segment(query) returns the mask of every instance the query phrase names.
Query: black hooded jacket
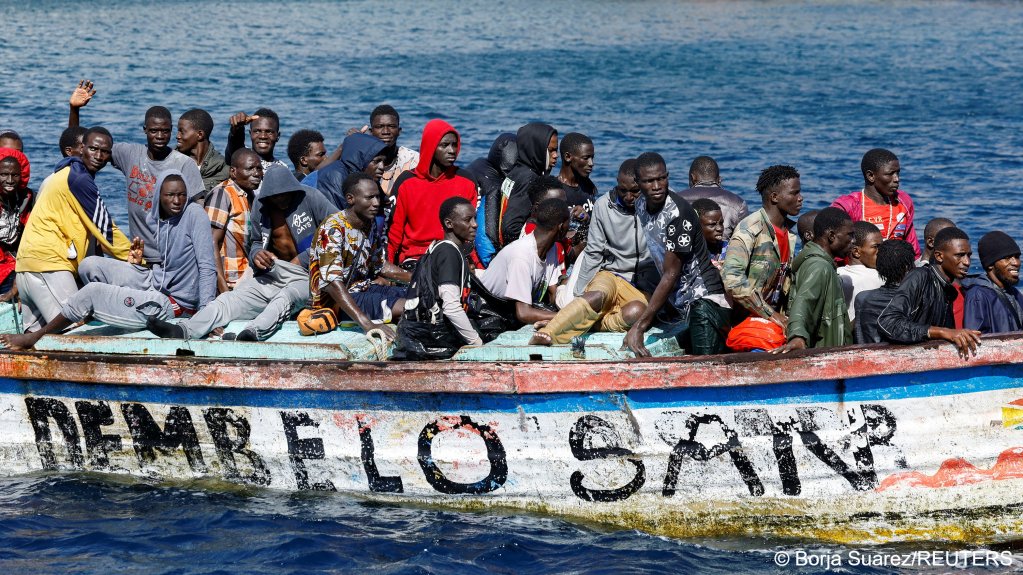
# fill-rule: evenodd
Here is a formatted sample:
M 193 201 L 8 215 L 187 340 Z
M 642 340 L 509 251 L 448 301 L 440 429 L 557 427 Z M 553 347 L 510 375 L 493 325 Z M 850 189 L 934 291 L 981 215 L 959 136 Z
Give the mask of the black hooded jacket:
M 516 136 L 517 156 L 516 164 L 508 173 L 502 185 L 502 192 L 505 205 L 503 209 L 500 225 L 501 238 L 500 245 L 503 247 L 518 238 L 532 208 L 527 191 L 530 184 L 536 179 L 549 172 L 547 147 L 550 139 L 558 133 L 552 126 L 541 123 L 529 123 L 519 129 Z
M 502 133 L 493 143 L 487 156 L 478 158 L 471 163 L 467 168 L 475 177 L 481 191 L 481 204 L 484 209 L 485 226 L 483 231 L 495 246 L 499 244 L 501 211 L 501 188 L 506 176 L 517 161 L 517 155 L 516 136 L 511 133 Z

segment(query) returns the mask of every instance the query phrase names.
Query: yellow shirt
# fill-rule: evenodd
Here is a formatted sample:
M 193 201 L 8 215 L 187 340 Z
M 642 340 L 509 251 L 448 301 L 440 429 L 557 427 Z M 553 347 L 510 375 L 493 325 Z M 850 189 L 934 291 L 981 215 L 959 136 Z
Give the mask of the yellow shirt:
M 108 242 L 71 192 L 67 182 L 71 167 L 67 167 L 46 178 L 41 187 L 34 207 L 23 233 L 17 257 L 15 272 L 33 272 L 40 273 L 60 271 L 67 271 L 77 274 L 78 266 L 96 241 L 104 252 L 122 260 L 127 259 L 130 243 L 127 237 L 113 224 L 113 244 Z

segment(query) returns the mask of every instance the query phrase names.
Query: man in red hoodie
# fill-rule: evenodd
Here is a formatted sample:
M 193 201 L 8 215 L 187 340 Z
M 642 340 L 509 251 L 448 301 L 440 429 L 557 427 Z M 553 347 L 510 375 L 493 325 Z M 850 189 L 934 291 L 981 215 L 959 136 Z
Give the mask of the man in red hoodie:
M 418 163 L 414 171 L 404 172 L 395 182 L 392 188 L 392 195 L 396 200 L 388 232 L 388 261 L 407 268 L 414 267 L 414 262 L 425 253 L 433 241 L 444 239 L 444 232 L 436 215 L 445 199 L 458 196 L 467 199 L 475 209 L 478 199 L 477 186 L 471 174 L 453 165 L 460 149 L 460 136 L 453 126 L 440 119 L 434 119 L 427 123 L 423 132 Z

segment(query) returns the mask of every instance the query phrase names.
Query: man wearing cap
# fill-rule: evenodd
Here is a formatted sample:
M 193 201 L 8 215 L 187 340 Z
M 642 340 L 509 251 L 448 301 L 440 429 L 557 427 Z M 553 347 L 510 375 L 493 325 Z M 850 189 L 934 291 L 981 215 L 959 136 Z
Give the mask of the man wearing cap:
M 962 284 L 965 296 L 964 328 L 977 330 L 984 334 L 992 334 L 1019 331 L 1023 329 L 1023 295 L 1015 287 L 1019 280 L 1020 258 L 1020 247 L 1010 236 L 1000 231 L 992 231 L 983 236 L 978 244 L 978 252 L 985 275 L 963 279 Z

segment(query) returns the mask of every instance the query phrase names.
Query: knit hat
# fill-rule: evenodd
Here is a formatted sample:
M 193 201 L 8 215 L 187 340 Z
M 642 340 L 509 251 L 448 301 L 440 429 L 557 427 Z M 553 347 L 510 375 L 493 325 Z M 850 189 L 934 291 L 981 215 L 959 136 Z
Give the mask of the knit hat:
M 993 231 L 984 235 L 978 242 L 978 250 L 982 268 L 986 270 L 992 266 L 998 261 L 1006 257 L 1019 256 L 1021 252 L 1019 245 L 1006 233 L 999 231 Z

